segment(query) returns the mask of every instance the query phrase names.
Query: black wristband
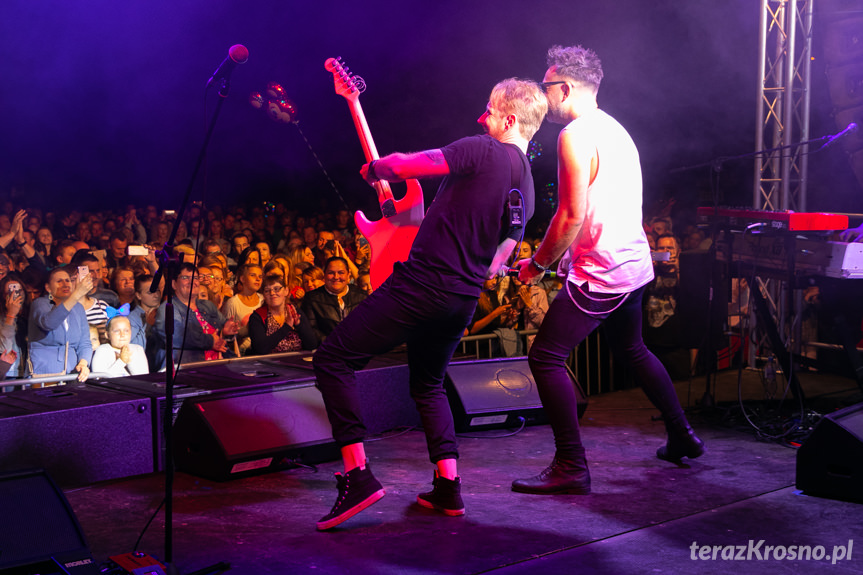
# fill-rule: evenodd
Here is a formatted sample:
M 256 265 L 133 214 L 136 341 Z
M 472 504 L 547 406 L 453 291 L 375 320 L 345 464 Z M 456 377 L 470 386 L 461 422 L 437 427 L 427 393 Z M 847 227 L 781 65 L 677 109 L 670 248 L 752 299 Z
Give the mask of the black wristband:
M 548 268 L 545 267 L 541 265 L 532 257 L 530 261 L 539 271 L 543 273 L 547 272 Z
M 378 160 L 371 160 L 373 161 L 369 162 L 368 168 L 368 172 L 367 173 L 370 178 L 376 181 L 377 181 L 381 178 L 378 178 L 375 172 L 375 165 L 377 161 Z
M 17 241 L 16 244 L 17 245 L 20 247 L 23 247 L 26 243 L 26 241 L 22 242 L 19 243 Z

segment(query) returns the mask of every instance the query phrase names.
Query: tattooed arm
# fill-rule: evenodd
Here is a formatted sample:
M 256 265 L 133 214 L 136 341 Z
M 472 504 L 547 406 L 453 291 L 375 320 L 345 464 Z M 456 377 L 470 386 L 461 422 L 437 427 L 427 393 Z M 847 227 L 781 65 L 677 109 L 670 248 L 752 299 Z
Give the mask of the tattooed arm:
M 373 168 L 369 169 L 371 164 L 365 164 L 361 169 L 361 175 L 368 183 L 372 184 L 378 180 L 395 181 L 400 181 L 417 178 L 443 176 L 449 174 L 449 167 L 441 150 L 435 149 L 409 154 L 397 153 L 391 154 L 373 162 Z

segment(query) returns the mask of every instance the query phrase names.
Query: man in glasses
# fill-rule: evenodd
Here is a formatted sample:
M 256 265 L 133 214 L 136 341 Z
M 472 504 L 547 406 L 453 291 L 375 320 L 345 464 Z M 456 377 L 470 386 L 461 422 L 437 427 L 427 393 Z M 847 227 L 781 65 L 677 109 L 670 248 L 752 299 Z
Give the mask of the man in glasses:
M 529 141 L 541 124 L 546 110 L 546 101 L 537 83 L 510 79 L 495 85 L 483 114 L 477 119 L 487 134 L 460 139 L 442 148 L 410 154 L 395 153 L 362 166 L 361 173 L 368 183 L 427 177 L 444 178 L 419 230 L 406 263 L 397 263 L 391 276 L 335 328 L 315 354 L 314 368 L 332 426 L 344 460 L 344 474 L 337 474 L 339 496 L 331 511 L 316 524 L 319 531 L 333 528 L 381 498 L 385 490 L 368 469 L 363 443 L 366 431 L 360 416 L 360 394 L 353 374 L 373 357 L 407 341 L 411 394 L 420 412 L 431 462 L 436 466 L 432 491 L 418 495 L 417 503 L 452 517 L 464 514 L 456 463 L 458 455 L 452 416 L 442 383 L 450 359 L 472 317 L 484 280 L 492 269 L 495 273 L 517 243 L 521 229 L 511 227 L 506 207 L 512 187 L 518 187 L 523 195 L 524 222 L 533 214 L 534 188 L 526 152 Z
M 638 152 L 628 133 L 616 120 L 598 108 L 596 96 L 603 73 L 600 61 L 594 52 L 584 48 L 555 46 L 548 51 L 548 66 L 542 85 L 548 98 L 548 119 L 565 126 L 558 137 L 559 206 L 534 257 L 518 262 L 520 281 L 534 284 L 557 259 L 567 253 L 571 262 L 564 287 L 550 306 L 529 353 L 529 362 L 555 437 L 556 454 L 550 466 L 535 477 L 513 481 L 513 491 L 541 494 L 589 494 L 590 477 L 579 432 L 575 391 L 564 364 L 571 351 L 604 321 L 610 327 L 607 331 L 615 356 L 630 362 L 649 399 L 662 412 L 668 435 L 667 444 L 656 451 L 659 458 L 672 461 L 700 456 L 705 449 L 688 424 L 667 371 L 642 342 L 642 292 L 654 277 L 649 245 L 642 224 L 642 183 Z

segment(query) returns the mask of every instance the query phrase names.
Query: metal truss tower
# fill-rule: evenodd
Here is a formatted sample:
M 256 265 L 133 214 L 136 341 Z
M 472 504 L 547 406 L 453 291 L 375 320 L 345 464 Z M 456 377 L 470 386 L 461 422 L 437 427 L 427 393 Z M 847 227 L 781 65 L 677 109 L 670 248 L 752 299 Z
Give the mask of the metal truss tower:
M 806 211 L 808 156 L 808 145 L 795 145 L 809 139 L 810 102 L 810 77 L 812 53 L 813 0 L 761 0 L 759 43 L 759 75 L 761 80 L 758 93 L 755 152 L 770 149 L 777 150 L 756 156 L 754 169 L 753 208 L 774 211 L 781 210 Z M 801 317 L 793 315 L 793 310 L 801 310 L 802 294 L 786 283 L 758 278 L 751 289 L 758 290 L 766 302 L 780 335 L 789 350 L 799 353 L 801 348 Z M 765 330 L 756 327 L 754 310 L 751 319 L 750 358 L 754 358 L 756 350 L 769 342 Z
M 759 74 L 761 79 L 758 95 L 755 151 L 782 147 L 786 149 L 756 157 L 753 196 L 753 207 L 757 209 L 806 211 L 808 146 L 793 146 L 809 139 L 811 54 L 812 44 L 813 0 L 762 0 L 759 41 Z

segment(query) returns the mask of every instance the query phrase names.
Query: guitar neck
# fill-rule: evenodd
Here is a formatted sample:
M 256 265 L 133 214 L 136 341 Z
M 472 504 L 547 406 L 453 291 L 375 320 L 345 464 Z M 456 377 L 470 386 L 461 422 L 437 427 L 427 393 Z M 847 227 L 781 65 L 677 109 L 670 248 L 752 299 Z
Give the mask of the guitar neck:
M 369 162 L 379 159 L 379 156 L 361 105 L 358 99 L 348 99 L 349 108 L 361 143 L 366 161 Z M 381 180 L 374 184 L 380 205 L 393 201 L 393 194 L 388 182 Z

